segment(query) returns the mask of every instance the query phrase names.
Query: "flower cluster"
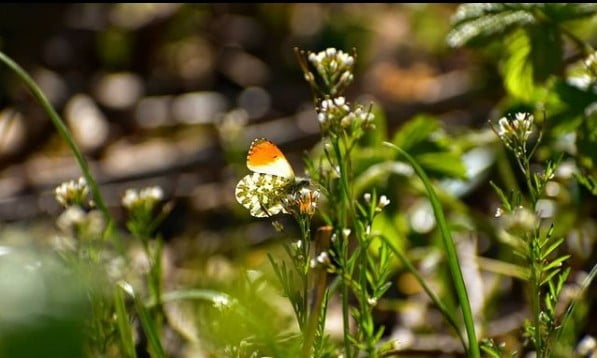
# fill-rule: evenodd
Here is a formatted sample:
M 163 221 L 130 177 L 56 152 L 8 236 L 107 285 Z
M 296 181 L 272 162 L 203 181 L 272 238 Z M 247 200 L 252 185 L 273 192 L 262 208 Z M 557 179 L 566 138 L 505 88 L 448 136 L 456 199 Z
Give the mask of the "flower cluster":
M 315 68 L 329 89 L 331 89 L 333 94 L 335 89 L 344 88 L 353 81 L 353 76 L 354 57 L 340 50 L 336 50 L 335 48 L 329 48 L 318 53 L 309 53 L 308 59 Z
M 520 235 L 531 231 L 535 229 L 539 223 L 536 215 L 530 210 L 522 206 L 518 206 L 506 215 L 503 215 L 503 210 L 500 210 L 500 217 L 504 216 L 503 217 L 503 226 L 505 230 L 511 233 Z
M 384 208 L 390 204 L 390 200 L 388 199 L 386 195 L 381 195 L 377 201 L 373 203 L 373 198 L 371 194 L 372 193 L 364 193 L 363 197 L 366 203 L 370 205 L 375 205 L 375 207 L 374 211 L 377 213 L 381 212 Z
M 62 214 L 58 217 L 57 222 L 58 227 L 65 233 L 83 240 L 92 240 L 101 236 L 105 227 L 105 222 L 100 212 L 96 210 L 92 210 L 87 212 L 77 205 L 73 205 L 66 208 Z
M 73 180 L 65 182 L 58 186 L 55 190 L 55 198 L 60 204 L 66 208 L 75 205 L 82 207 L 86 206 L 88 202 L 89 190 L 86 180 L 81 176 L 77 181 Z
M 320 192 L 306 187 L 304 187 L 292 193 L 282 200 L 284 208 L 291 214 L 297 217 L 302 217 L 306 216 L 311 217 L 315 213 L 320 195 Z
M 497 128 L 493 128 L 506 147 L 514 152 L 518 156 L 526 155 L 526 144 L 534 130 L 534 118 L 532 114 L 519 112 L 515 114 L 514 118 L 510 117 L 510 118 L 503 117 L 499 119 Z
M 342 130 L 352 132 L 359 129 L 369 129 L 373 128 L 374 115 L 369 111 L 365 111 L 362 105 L 357 105 L 353 110 L 344 97 L 337 97 L 323 100 L 319 106 L 318 111 L 318 120 L 323 134 L 339 134 Z
M 126 208 L 131 212 L 141 210 L 152 211 L 156 204 L 163 199 L 163 192 L 161 188 L 157 186 L 153 186 L 144 188 L 139 191 L 135 189 L 127 189 L 122 199 L 122 205 Z

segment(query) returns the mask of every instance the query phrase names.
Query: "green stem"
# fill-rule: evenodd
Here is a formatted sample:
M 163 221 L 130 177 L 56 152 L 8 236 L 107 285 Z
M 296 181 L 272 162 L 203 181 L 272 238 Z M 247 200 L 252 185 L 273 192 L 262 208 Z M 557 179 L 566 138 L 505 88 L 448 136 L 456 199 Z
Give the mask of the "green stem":
M 531 265 L 531 283 L 532 287 L 531 294 L 531 302 L 533 314 L 534 323 L 534 332 L 535 346 L 537 358 L 543 358 L 543 345 L 541 337 L 540 314 L 541 310 L 539 301 L 540 297 L 539 287 L 540 279 L 537 275 L 537 269 L 534 261 Z
M 334 137 L 332 141 L 335 156 L 339 167 L 340 173 L 341 196 L 340 200 L 341 206 L 338 214 L 339 226 L 336 231 L 340 248 L 341 261 L 341 266 L 343 271 L 342 288 L 341 294 L 342 298 L 343 335 L 346 358 L 351 358 L 352 354 L 349 336 L 349 304 L 348 299 L 349 293 L 348 284 L 344 278 L 346 276 L 350 276 L 352 273 L 347 271 L 348 265 L 348 243 L 343 240 L 342 230 L 347 226 L 347 213 L 350 200 L 349 197 L 348 180 L 346 166 L 346 162 L 350 159 L 343 157 L 338 137 Z
M 475 358 L 480 358 L 480 352 L 477 340 L 472 312 L 468 295 L 452 236 L 443 212 L 442 206 L 429 179 L 424 171 L 416 161 L 407 152 L 391 143 L 385 142 L 384 144 L 394 149 L 406 158 L 422 181 L 425 187 L 436 218 L 446 252 L 448 263 L 454 286 L 461 309 L 466 329 L 469 347 L 468 352 L 470 357 Z
M 9 57 L 0 50 L 0 61 L 7 65 L 25 84 L 45 110 L 59 133 L 66 142 L 73 153 L 82 172 L 91 190 L 94 201 L 103 214 L 109 228 L 112 219 L 104 202 L 98 187 L 91 173 L 87 162 L 64 123 L 54 109 L 39 87 L 23 68 L 21 67 Z

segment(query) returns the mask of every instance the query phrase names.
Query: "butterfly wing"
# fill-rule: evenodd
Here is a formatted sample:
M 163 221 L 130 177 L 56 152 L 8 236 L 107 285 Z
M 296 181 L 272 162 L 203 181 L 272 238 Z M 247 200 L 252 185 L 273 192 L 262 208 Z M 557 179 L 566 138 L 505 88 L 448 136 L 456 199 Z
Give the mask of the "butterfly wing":
M 253 172 L 271 175 L 289 179 L 293 179 L 295 175 L 293 169 L 284 155 L 278 147 L 269 140 L 261 138 L 253 141 L 249 150 L 247 158 L 247 167 Z
M 293 180 L 279 176 L 261 173 L 255 173 L 244 176 L 239 182 L 236 187 L 235 196 L 238 202 L 250 211 L 250 214 L 255 217 L 267 217 L 281 213 L 287 213 L 282 203 L 282 199 L 287 196 L 292 187 Z

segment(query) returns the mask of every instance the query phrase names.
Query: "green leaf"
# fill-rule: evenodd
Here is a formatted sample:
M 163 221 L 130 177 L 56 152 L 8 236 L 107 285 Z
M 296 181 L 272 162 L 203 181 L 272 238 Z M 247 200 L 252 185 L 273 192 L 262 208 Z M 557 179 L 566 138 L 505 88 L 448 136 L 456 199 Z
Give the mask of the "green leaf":
M 469 44 L 486 44 L 486 42 L 498 36 L 506 34 L 510 30 L 535 22 L 535 18 L 528 10 L 528 6 L 517 4 L 483 3 L 474 3 L 461 5 L 452 19 L 453 29 L 448 33 L 447 40 L 449 46 L 454 47 L 458 47 Z
M 126 357 L 136 357 L 134 341 L 132 334 L 132 325 L 126 309 L 124 289 L 121 287 L 117 286 L 114 291 L 114 300 L 118 330 L 120 335 L 120 341 Z
M 509 93 L 515 97 L 524 100 L 531 100 L 535 91 L 533 76 L 533 69 L 532 62 L 530 58 L 531 50 L 530 40 L 526 33 L 522 31 L 518 31 L 511 36 L 506 41 L 506 45 L 509 56 L 503 64 L 502 70 L 504 78 L 505 86 Z
M 423 183 L 431 203 L 438 227 L 440 231 L 454 287 L 458 298 L 469 343 L 468 348 L 468 353 L 470 357 L 476 358 L 480 357 L 479 345 L 477 340 L 472 313 L 467 291 L 455 246 L 447 221 L 445 217 L 442 205 L 437 195 L 429 178 L 425 172 L 415 159 L 407 152 L 391 143 L 384 142 L 384 144 L 394 149 L 409 162 Z
M 532 67 L 533 78 L 535 82 L 542 82 L 546 80 L 548 76 L 554 73 L 560 69 L 562 65 L 563 53 L 563 47 L 561 33 L 557 27 L 543 23 L 530 26 L 527 29 L 527 35 L 530 41 L 531 49 L 530 56 L 530 60 Z
M 512 206 L 509 199 L 507 197 L 501 188 L 496 185 L 493 181 L 490 181 L 489 183 L 495 191 L 496 193 L 499 197 L 502 203 L 502 204 L 507 211 L 511 211 L 512 210 Z
M 457 178 L 462 179 L 467 179 L 466 170 L 465 166 L 459 156 L 450 152 L 433 152 L 418 155 L 415 157 L 419 164 L 429 172 Z
M 554 260 L 548 264 L 549 265 L 544 266 L 543 270 L 544 272 L 557 267 L 561 266 L 562 263 L 569 258 L 570 258 L 571 255 L 565 255 Z
M 551 23 L 555 27 L 564 22 L 594 16 L 597 11 L 597 4 L 567 4 L 559 3 L 555 4 L 541 3 L 473 3 L 460 5 L 452 20 L 453 29 L 448 33 L 447 40 L 448 44 L 453 47 L 459 47 L 465 45 L 487 45 L 487 42 L 506 35 L 515 29 L 520 29 L 540 23 L 546 24 Z
M 553 243 L 544 251 L 543 252 L 541 256 L 541 259 L 545 259 L 546 258 L 558 247 L 564 242 L 564 238 L 560 238 Z
M 404 124 L 393 138 L 392 143 L 401 148 L 410 152 L 416 147 L 427 140 L 432 133 L 436 132 L 439 128 L 439 123 L 436 118 L 426 115 L 418 115 Z

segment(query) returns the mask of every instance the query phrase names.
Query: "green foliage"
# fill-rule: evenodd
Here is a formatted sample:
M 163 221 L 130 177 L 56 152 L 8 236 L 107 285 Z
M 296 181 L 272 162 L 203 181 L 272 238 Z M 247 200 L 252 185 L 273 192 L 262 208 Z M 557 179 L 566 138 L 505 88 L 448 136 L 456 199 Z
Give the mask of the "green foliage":
M 440 124 L 436 118 L 426 115 L 418 115 L 403 125 L 395 134 L 392 143 L 410 153 L 425 170 L 431 174 L 440 177 L 449 177 L 462 179 L 466 179 L 466 169 L 458 153 L 450 147 L 447 142 L 441 141 L 441 137 Z
M 490 40 L 494 40 L 516 29 L 528 27 L 537 24 L 547 23 L 554 27 L 568 21 L 581 19 L 594 16 L 597 11 L 597 4 L 555 4 L 545 3 L 541 4 L 517 3 L 475 3 L 460 5 L 452 20 L 453 28 L 448 35 L 447 41 L 450 46 L 457 47 L 470 44 L 475 45 L 481 45 Z
M 491 3 L 462 4 L 453 18 L 453 28 L 448 35 L 447 39 L 449 46 L 458 47 L 466 45 L 481 46 L 499 38 L 506 39 L 505 44 L 507 56 L 503 63 L 502 69 L 505 86 L 511 95 L 527 101 L 536 100 L 539 94 L 537 84 L 543 83 L 552 75 L 560 73 L 564 64 L 564 37 L 568 38 L 585 54 L 589 53 L 587 46 L 571 32 L 564 28 L 568 21 L 594 17 L 597 12 L 597 6 L 593 4 L 529 4 L 509 3 L 505 4 Z

